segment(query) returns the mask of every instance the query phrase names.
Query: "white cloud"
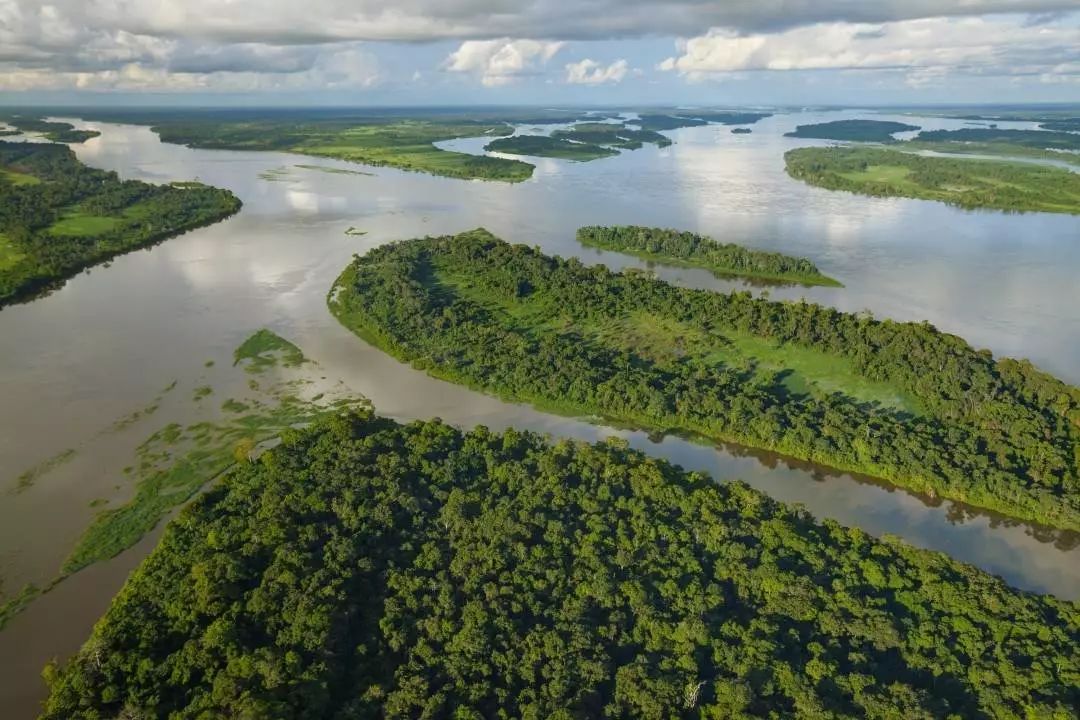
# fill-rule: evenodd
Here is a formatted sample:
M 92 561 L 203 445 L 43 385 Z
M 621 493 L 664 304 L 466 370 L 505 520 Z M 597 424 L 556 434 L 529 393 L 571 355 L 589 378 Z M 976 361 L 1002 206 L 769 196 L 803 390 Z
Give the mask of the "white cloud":
M 577 63 L 570 63 L 566 65 L 566 83 L 576 84 L 598 85 L 608 83 L 619 83 L 624 79 L 629 71 L 628 61 L 624 59 L 617 60 L 606 67 L 591 59 L 584 59 Z
M 1080 58 L 1080 29 L 1073 25 L 1033 25 L 1002 18 L 930 18 L 881 24 L 826 23 L 797 28 L 778 33 L 741 35 L 731 30 L 717 28 L 702 36 L 678 42 L 679 55 L 665 60 L 658 66 L 661 70 L 674 71 L 693 79 L 744 70 L 775 70 L 905 68 L 920 69 L 913 76 L 916 83 L 935 75 L 929 68 L 961 68 L 980 74 L 1035 74 L 1038 70 Z
M 469 73 L 480 77 L 482 84 L 490 87 L 508 84 L 521 76 L 534 73 L 560 50 L 564 43 L 532 40 L 513 40 L 508 39 L 477 41 L 466 41 L 444 61 L 443 68 L 451 72 Z

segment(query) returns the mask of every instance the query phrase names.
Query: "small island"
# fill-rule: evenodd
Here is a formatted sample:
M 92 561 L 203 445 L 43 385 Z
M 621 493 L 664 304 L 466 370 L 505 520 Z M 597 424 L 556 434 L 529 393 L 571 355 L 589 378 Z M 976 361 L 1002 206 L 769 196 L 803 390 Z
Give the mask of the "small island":
M 740 444 L 879 478 L 901 487 L 1065 529 L 1080 530 L 1080 496 L 1073 489 L 1080 478 L 1080 391 L 1022 361 L 996 358 L 926 324 L 882 321 L 805 302 L 774 302 L 743 291 L 729 294 L 678 287 L 638 273 L 614 273 L 604 267 L 543 255 L 538 249 L 504 243 L 481 229 L 455 236 L 422 238 L 379 247 L 356 259 L 341 275 L 330 295 L 330 310 L 348 328 L 402 360 L 443 379 L 570 414 L 603 418 L 661 432 L 676 431 Z
M 844 141 L 885 143 L 896 141 L 894 133 L 919 131 L 920 127 L 898 122 L 860 119 L 834 121 L 817 124 L 799 125 L 795 131 L 786 133 L 785 137 L 822 139 Z
M 647 129 L 631 129 L 624 124 L 604 123 L 580 123 L 566 130 L 556 130 L 551 137 L 591 144 L 633 150 L 640 149 L 646 143 L 654 144 L 660 147 L 666 147 L 672 145 L 672 140 L 658 132 Z
M 704 126 L 709 124 L 730 125 L 741 125 L 752 124 L 771 115 L 767 113 L 728 111 L 709 111 L 681 110 L 675 113 L 669 114 L 648 113 L 640 115 L 638 119 L 630 122 L 634 123 L 643 129 L 658 131 Z
M 733 244 L 722 244 L 709 237 L 670 229 L 635 226 L 587 226 L 578 230 L 577 239 L 582 245 L 624 253 L 659 262 L 706 269 L 719 277 L 736 277 L 811 285 L 842 287 L 841 283 L 822 274 L 814 264 L 808 260 L 772 252 L 749 249 Z
M 1080 214 L 1080 174 L 1062 168 L 1019 162 L 979 159 L 931 157 L 891 149 L 856 147 L 826 147 L 793 149 L 784 154 L 788 175 L 815 186 L 879 197 L 901 197 L 939 201 L 967 209 L 981 208 L 1020 212 L 1046 212 Z
M 70 148 L 60 144 L 0 142 L 0 305 L 31 298 L 60 284 L 83 269 L 138 248 L 145 247 L 194 228 L 217 222 L 240 210 L 240 200 L 230 192 L 193 182 L 156 185 L 135 181 L 122 181 L 115 173 L 90 168 L 78 161 Z
M 1076 705 L 1076 659 L 1080 654 L 1076 604 L 1024 591 L 946 556 L 823 521 L 736 482 L 719 482 L 629 449 L 619 439 L 595 444 L 548 441 L 536 433 L 478 428 L 465 432 L 437 420 L 400 424 L 362 411 L 321 419 L 306 429 L 290 430 L 258 460 L 245 459 L 168 525 L 158 546 L 129 579 L 80 651 L 65 665 L 50 664 L 43 673 L 51 689 L 41 720 L 150 719 L 479 718 L 890 718 L 1069 718 Z
M 509 137 L 496 139 L 483 147 L 487 151 L 518 155 L 541 157 L 579 161 L 589 161 L 619 155 L 618 150 L 587 142 L 576 142 L 563 138 L 538 135 L 517 135 Z
M 750 134 L 753 132 L 751 128 L 737 127 L 732 129 L 732 134 Z

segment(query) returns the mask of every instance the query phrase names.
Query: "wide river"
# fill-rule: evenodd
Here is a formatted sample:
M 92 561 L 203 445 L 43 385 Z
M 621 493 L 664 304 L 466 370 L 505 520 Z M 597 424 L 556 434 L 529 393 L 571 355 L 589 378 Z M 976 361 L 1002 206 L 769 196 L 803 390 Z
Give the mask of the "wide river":
M 462 426 L 520 427 L 588 441 L 617 433 L 642 450 L 725 480 L 739 478 L 780 500 L 803 504 L 813 514 L 944 552 L 994 573 L 1020 588 L 1080 599 L 1080 541 L 1076 536 L 1009 521 L 827 470 L 733 447 L 714 447 L 553 416 L 429 378 L 370 347 L 338 325 L 325 308 L 325 293 L 352 255 L 391 240 L 484 227 L 509 240 L 615 267 L 644 265 L 630 258 L 580 247 L 573 235 L 584 224 L 664 225 L 706 233 L 722 240 L 808 257 L 845 288 L 770 288 L 772 298 L 805 298 L 849 311 L 871 310 L 877 317 L 930 322 L 1000 355 L 1025 357 L 1073 384 L 1080 384 L 1080 217 L 960 210 L 928 201 L 870 198 L 812 188 L 785 176 L 783 151 L 815 142 L 782 137 L 797 124 L 854 116 L 850 113 L 797 113 L 769 117 L 741 136 L 719 125 L 675 131 L 671 148 L 646 148 L 589 164 L 539 159 L 533 180 L 517 185 L 455 180 L 283 154 L 201 150 L 162 144 L 147 127 L 85 123 L 103 135 L 73 148 L 83 162 L 151 183 L 193 178 L 234 191 L 245 202 L 241 214 L 221 223 L 127 255 L 73 279 L 50 297 L 0 311 L 0 578 L 8 595 L 29 582 L 47 584 L 95 514 L 94 501 L 122 501 L 132 490 L 124 472 L 139 441 L 170 421 L 189 422 L 203 414 L 182 402 L 165 403 L 156 413 L 113 434 L 108 427 L 151 401 L 174 380 L 184 394 L 203 384 L 213 385 L 220 400 L 246 381 L 230 372 L 232 350 L 254 330 L 269 326 L 317 361 L 321 377 L 371 399 L 379 412 L 400 419 L 439 417 Z M 10 720 L 33 717 L 44 690 L 38 676 L 43 663 L 76 650 L 130 571 L 153 545 L 152 537 L 116 559 L 76 574 L 39 599 L 0 632 L 0 707 Z M 725 290 L 744 286 L 694 270 L 657 268 L 661 277 L 680 284 Z M 69 449 L 77 451 L 20 493 L 14 490 L 18 475 Z M 963 127 L 963 122 L 928 118 L 898 118 L 929 128 Z M 446 145 L 478 153 L 483 140 L 461 140 Z M 371 171 L 366 174 L 325 172 L 325 168 Z M 344 233 L 351 226 L 367 233 L 361 237 Z

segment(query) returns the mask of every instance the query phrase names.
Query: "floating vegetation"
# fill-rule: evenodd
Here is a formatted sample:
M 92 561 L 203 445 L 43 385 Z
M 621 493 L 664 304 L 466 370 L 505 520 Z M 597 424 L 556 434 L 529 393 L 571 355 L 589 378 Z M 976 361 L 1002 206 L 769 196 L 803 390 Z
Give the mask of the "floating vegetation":
M 356 170 L 323 166 L 319 165 L 303 164 L 296 164 L 295 167 L 307 170 L 318 171 L 333 174 L 368 176 L 375 176 L 375 173 Z
M 367 234 L 367 231 L 360 230 L 353 226 L 351 226 L 345 230 L 345 235 L 356 236 L 362 236 Z
M 76 450 L 68 448 L 28 469 L 18 476 L 14 492 L 21 492 L 29 488 L 39 479 L 46 474 L 69 462 L 76 454 Z
M 279 364 L 288 367 L 297 367 L 305 362 L 304 355 L 298 347 L 267 329 L 261 329 L 248 338 L 245 342 L 234 351 L 234 366 L 243 365 L 248 372 L 260 373 Z

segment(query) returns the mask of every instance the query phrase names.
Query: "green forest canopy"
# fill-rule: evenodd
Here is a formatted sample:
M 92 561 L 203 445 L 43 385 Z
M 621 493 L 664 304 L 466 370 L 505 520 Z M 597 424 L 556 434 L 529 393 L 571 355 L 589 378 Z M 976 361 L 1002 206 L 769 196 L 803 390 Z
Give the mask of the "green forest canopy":
M 81 651 L 66 667 L 46 669 L 51 689 L 44 720 L 111 720 L 115 718 L 501 718 L 860 718 L 902 720 L 941 718 L 1069 718 L 1080 702 L 1080 608 L 1071 603 L 1012 590 L 1000 580 L 947 557 L 811 518 L 739 483 L 720 484 L 627 449 L 622 442 L 549 444 L 535 434 L 479 428 L 465 434 L 437 421 L 402 424 L 355 413 L 285 434 L 282 445 L 239 467 L 170 524 L 159 546 L 130 579 Z
M 56 144 L 0 142 L 0 305 L 35 295 L 59 283 L 91 265 L 203 225 L 214 223 L 238 211 L 241 203 L 231 192 L 193 183 L 154 185 L 132 180 L 121 181 L 116 173 L 94 169 L 80 163 L 68 147 Z
M 618 150 L 591 143 L 575 142 L 568 139 L 541 135 L 516 135 L 511 137 L 499 138 L 485 145 L 484 150 L 502 153 L 582 161 L 586 161 L 615 156 L 619 154 Z
M 888 149 L 857 147 L 815 147 L 790 150 L 785 155 L 787 172 L 793 177 L 819 187 L 879 197 L 904 197 L 939 201 L 967 209 L 983 208 L 1022 212 L 1080 213 L 1080 174 L 1063 169 L 1030 163 L 975 159 L 929 157 Z
M 812 285 L 841 286 L 838 282 L 823 275 L 815 265 L 807 259 L 789 256 L 779 253 L 751 249 L 729 243 L 723 244 L 709 237 L 670 229 L 635 226 L 587 226 L 577 230 L 577 239 L 582 245 L 631 254 L 648 259 L 708 269 L 718 276 L 734 276 L 801 283 Z
M 1080 391 L 1019 360 L 999 359 L 927 324 L 882 321 L 803 302 L 773 302 L 744 292 L 727 294 L 681 288 L 634 273 L 622 274 L 507 244 L 479 230 L 455 236 L 412 240 L 374 249 L 345 269 L 329 299 L 332 311 L 345 325 L 396 356 L 447 380 L 570 413 L 600 416 L 660 431 L 679 430 L 739 443 L 878 477 L 903 486 L 1062 528 L 1080 529 Z

